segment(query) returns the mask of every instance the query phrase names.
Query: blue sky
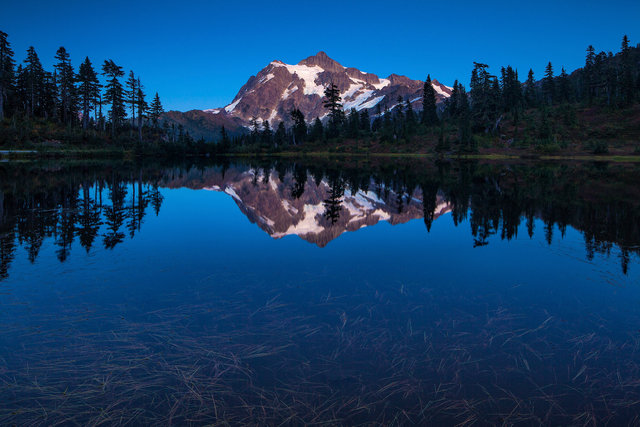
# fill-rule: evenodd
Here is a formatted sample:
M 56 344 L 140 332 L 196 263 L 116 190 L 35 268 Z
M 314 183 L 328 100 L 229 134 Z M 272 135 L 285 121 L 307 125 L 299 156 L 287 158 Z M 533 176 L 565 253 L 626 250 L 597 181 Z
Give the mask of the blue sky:
M 457 78 L 467 85 L 473 60 L 486 63 L 496 72 L 502 64 L 516 66 L 523 81 L 530 66 L 539 78 L 547 62 L 551 60 L 557 70 L 564 66 L 570 71 L 582 65 L 586 46 L 591 43 L 599 50 L 618 52 L 622 36 L 627 33 L 633 45 L 640 42 L 640 1 L 568 1 L 506 2 L 351 1 L 297 2 L 213 1 L 155 2 L 141 1 L 63 1 L 1 0 L 0 29 L 7 33 L 20 61 L 29 45 L 35 47 L 45 67 L 50 69 L 58 46 L 66 46 L 75 66 L 87 55 L 96 66 L 108 58 L 140 75 L 148 93 L 158 91 L 166 109 L 214 108 L 228 104 L 248 78 L 275 59 L 294 64 L 322 49 L 340 63 L 385 77 L 392 72 L 423 80 L 428 74 L 449 86 Z

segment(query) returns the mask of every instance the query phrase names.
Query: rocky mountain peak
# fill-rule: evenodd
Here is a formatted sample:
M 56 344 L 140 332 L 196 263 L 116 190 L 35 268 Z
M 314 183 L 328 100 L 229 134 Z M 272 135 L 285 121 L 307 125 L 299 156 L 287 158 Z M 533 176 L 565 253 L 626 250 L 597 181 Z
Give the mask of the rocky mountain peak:
M 315 55 L 309 57 L 299 62 L 298 65 L 304 65 L 312 67 L 314 66 L 318 66 L 326 71 L 333 72 L 340 72 L 344 71 L 344 67 L 336 61 L 330 58 L 324 51 L 320 51 Z
M 192 118 L 186 117 L 187 113 L 172 112 L 171 120 L 182 125 L 193 135 L 201 136 L 208 140 L 218 137 L 208 137 L 211 128 L 226 126 L 226 131 L 247 128 L 255 117 L 260 122 L 269 121 L 273 128 L 281 120 L 287 126 L 291 126 L 290 111 L 294 108 L 300 109 L 309 123 L 317 118 L 324 119 L 328 114 L 323 105 L 324 89 L 332 82 L 339 88 L 345 112 L 353 109 L 357 111 L 370 110 L 369 117 L 375 117 L 376 107 L 379 103 L 391 109 L 401 100 L 413 102 L 415 111 L 421 110 L 422 94 L 424 82 L 393 73 L 387 78 L 381 78 L 374 74 L 364 72 L 356 68 L 343 66 L 328 56 L 323 50 L 294 65 L 275 60 L 246 81 L 230 104 L 221 108 L 213 108 L 201 111 Z M 436 93 L 437 102 L 442 102 L 451 95 L 451 89 L 434 79 L 432 84 Z

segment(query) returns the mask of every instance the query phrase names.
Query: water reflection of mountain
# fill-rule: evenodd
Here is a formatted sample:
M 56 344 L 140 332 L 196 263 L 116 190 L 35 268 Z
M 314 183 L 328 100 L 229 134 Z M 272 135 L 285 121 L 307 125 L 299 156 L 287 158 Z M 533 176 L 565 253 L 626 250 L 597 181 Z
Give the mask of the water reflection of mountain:
M 77 163 L 46 165 L 31 163 L 3 164 L 0 168 L 0 279 L 7 277 L 9 267 L 20 246 L 34 263 L 46 239 L 55 244 L 57 257 L 62 263 L 69 257 L 73 241 L 77 240 L 87 252 L 97 245 L 112 250 L 126 239 L 135 237 L 149 214 L 159 213 L 163 198 L 160 187 L 222 191 L 232 197 L 244 215 L 274 238 L 295 235 L 322 247 L 342 234 L 385 221 L 398 224 L 422 217 L 428 233 L 433 221 L 444 213 L 450 213 L 454 224 L 468 222 L 473 246 L 485 246 L 494 238 L 510 240 L 524 230 L 530 236 L 541 232 L 549 244 L 563 235 L 569 225 L 582 233 L 588 260 L 598 254 L 619 257 L 623 272 L 627 271 L 632 258 L 640 254 L 640 169 L 635 165 L 589 163 L 540 163 L 526 164 L 462 162 L 435 162 L 417 159 L 319 161 L 245 160 L 231 164 L 227 158 L 196 165 L 188 164 Z M 544 224 L 536 230 L 536 219 Z
M 421 189 L 416 189 L 411 195 L 389 189 L 371 179 L 363 189 L 352 190 L 340 179 L 331 181 L 325 178 L 314 180 L 311 176 L 288 173 L 280 177 L 277 172 L 252 169 L 244 170 L 231 169 L 224 172 L 211 170 L 190 182 L 188 176 L 165 184 L 171 187 L 186 186 L 227 193 L 232 198 L 246 217 L 274 238 L 294 235 L 322 247 L 345 232 L 353 231 L 385 221 L 395 225 L 423 217 L 424 209 Z M 434 219 L 450 211 L 450 204 L 438 193 L 434 210 L 429 213 Z

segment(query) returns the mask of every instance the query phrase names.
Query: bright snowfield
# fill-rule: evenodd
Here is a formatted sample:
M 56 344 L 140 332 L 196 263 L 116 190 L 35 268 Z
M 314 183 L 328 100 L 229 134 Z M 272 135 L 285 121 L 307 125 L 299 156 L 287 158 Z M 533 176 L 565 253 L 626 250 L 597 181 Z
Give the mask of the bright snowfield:
M 275 76 L 270 72 L 278 67 L 286 68 L 290 75 L 299 77 L 282 91 L 280 101 L 284 101 L 295 92 L 301 90 L 305 96 L 316 96 L 323 98 L 325 86 L 319 82 L 319 75 L 325 71 L 322 67 L 315 65 L 311 66 L 302 64 L 293 65 L 284 63 L 280 61 L 273 61 L 257 75 L 263 75 L 258 82 L 259 86 L 268 84 Z M 380 78 L 379 83 L 370 84 L 362 80 L 349 76 L 350 86 L 340 93 L 345 111 L 353 109 L 357 111 L 373 108 L 387 96 L 378 93 L 383 89 L 391 84 L 390 79 Z M 222 108 L 207 109 L 202 111 L 214 114 L 218 114 L 223 111 L 231 115 L 243 98 L 244 94 L 239 96 L 230 104 Z M 452 91 L 452 88 L 431 83 L 436 93 L 446 98 L 450 96 L 442 87 Z M 267 120 L 271 121 L 276 118 L 278 113 L 277 108 L 271 111 Z M 390 108 L 393 108 L 396 100 L 389 100 L 393 103 Z M 417 97 L 410 102 L 415 102 L 422 97 Z M 251 89 L 248 94 L 256 89 Z M 360 71 L 364 75 L 368 74 Z

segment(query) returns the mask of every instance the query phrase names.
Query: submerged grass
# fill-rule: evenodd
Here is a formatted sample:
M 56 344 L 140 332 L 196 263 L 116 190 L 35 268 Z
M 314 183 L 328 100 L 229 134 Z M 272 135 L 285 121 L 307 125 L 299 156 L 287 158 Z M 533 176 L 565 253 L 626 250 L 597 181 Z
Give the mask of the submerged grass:
M 193 302 L 176 306 L 171 294 L 147 307 L 134 305 L 124 313 L 116 306 L 90 309 L 65 298 L 50 313 L 32 312 L 27 306 L 2 304 L 1 325 L 4 338 L 0 352 L 0 425 L 204 424 L 221 425 L 395 425 L 551 424 L 560 425 L 624 424 L 640 422 L 640 369 L 637 361 L 640 340 L 637 334 L 617 334 L 605 319 L 594 317 L 568 322 L 548 307 L 534 306 L 524 294 L 473 296 L 442 287 L 408 284 L 327 291 L 320 277 L 271 289 L 258 278 L 237 279 L 219 276 L 204 279 L 191 296 Z

